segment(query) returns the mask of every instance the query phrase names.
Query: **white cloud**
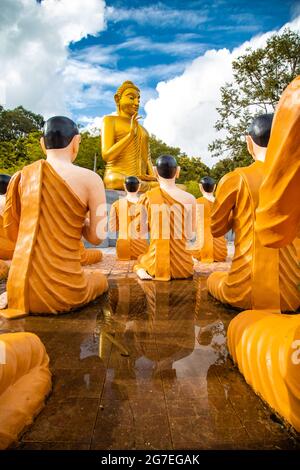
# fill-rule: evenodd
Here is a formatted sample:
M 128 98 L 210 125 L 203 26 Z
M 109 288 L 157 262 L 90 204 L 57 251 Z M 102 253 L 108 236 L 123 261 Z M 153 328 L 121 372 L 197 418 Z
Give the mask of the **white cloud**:
M 41 4 L 33 0 L 1 0 L 0 23 L 1 82 L 5 97 L 5 106 L 11 108 L 21 104 L 25 107 L 36 112 L 43 113 L 46 117 L 52 114 L 68 113 L 74 96 L 75 102 L 83 83 L 68 72 L 71 66 L 69 56 L 68 45 L 85 37 L 89 34 L 96 35 L 105 28 L 105 0 L 85 0 L 83 8 L 82 0 L 43 0 Z
M 218 117 L 216 108 L 220 103 L 220 87 L 232 79 L 232 60 L 244 53 L 249 45 L 253 48 L 261 47 L 274 32 L 269 32 L 259 36 L 256 36 L 231 52 L 227 49 L 217 50 L 210 50 L 187 66 L 183 73 L 168 81 L 163 81 L 157 84 L 158 97 L 150 99 L 145 106 L 146 115 L 145 126 L 149 131 L 170 145 L 178 146 L 190 156 L 201 156 L 204 162 L 210 166 L 216 163 L 216 159 L 210 157 L 207 147 L 218 135 L 213 127 Z M 281 28 L 289 27 L 293 30 L 300 31 L 300 16 Z
M 114 22 L 129 21 L 134 21 L 139 24 L 144 25 L 148 24 L 149 25 L 161 27 L 168 27 L 177 26 L 193 28 L 205 23 L 207 19 L 207 13 L 203 7 L 198 11 L 190 9 L 181 9 L 179 10 L 170 8 L 160 2 L 155 5 L 137 8 L 130 8 L 126 9 L 122 8 L 108 7 L 107 12 L 107 19 Z

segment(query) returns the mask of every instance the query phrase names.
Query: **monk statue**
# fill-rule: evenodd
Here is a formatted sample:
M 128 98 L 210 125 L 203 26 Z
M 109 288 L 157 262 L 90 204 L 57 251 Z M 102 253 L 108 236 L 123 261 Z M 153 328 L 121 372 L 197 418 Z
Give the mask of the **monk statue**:
M 197 229 L 203 229 L 203 245 L 201 249 L 193 253 L 193 257 L 204 263 L 222 262 L 226 261 L 227 255 L 227 248 L 226 241 L 224 236 L 216 238 L 212 236 L 211 229 L 211 211 L 215 199 L 213 195 L 216 184 L 214 179 L 208 176 L 205 176 L 201 179 L 199 187 L 203 197 L 197 198 L 197 207 L 199 216 L 197 222 Z
M 9 240 L 6 236 L 4 232 L 3 225 L 3 214 L 5 205 L 6 197 L 6 193 L 9 182 L 11 178 L 8 174 L 0 174 L 0 280 L 7 278 L 10 262 L 13 256 L 15 244 Z
M 106 203 L 103 182 L 95 172 L 73 165 L 78 152 L 80 141 L 79 131 L 74 122 L 66 117 L 56 116 L 46 122 L 41 144 L 47 158 L 26 166 L 13 177 L 9 185 L 3 219 L 3 225 L 7 235 L 16 245 L 7 283 L 7 291 L 0 299 L 3 309 L 8 301 L 8 309 L 0 311 L 0 315 L 7 318 L 14 318 L 30 314 L 55 314 L 72 310 L 82 306 L 93 300 L 108 289 L 107 278 L 99 271 L 84 271 L 81 266 L 80 243 L 82 236 L 92 244 L 100 244 L 101 226 L 106 224 L 106 215 L 103 209 Z
M 137 177 L 133 176 L 125 177 L 125 182 L 124 186 L 126 193 L 126 197 L 118 200 L 113 203 L 111 207 L 109 223 L 111 233 L 112 232 L 119 233 L 118 239 L 116 245 L 117 260 L 132 260 L 136 259 L 147 251 L 148 245 L 144 238 L 139 238 L 135 225 L 135 218 L 136 206 L 139 200 L 138 194 L 140 186 L 140 182 Z
M 138 122 L 139 117 L 138 114 L 140 99 L 140 91 L 136 85 L 130 81 L 125 81 L 118 89 L 115 95 L 115 100 L 117 108 L 117 115 L 108 115 L 104 117 L 101 133 L 102 151 L 102 157 L 106 164 L 104 179 L 106 189 L 123 190 L 125 178 L 128 176 L 137 176 L 141 181 L 141 191 L 145 191 L 157 184 L 152 165 L 149 148 L 149 136 L 147 131 Z
M 188 278 L 193 275 L 193 263 L 192 252 L 189 248 L 189 241 L 194 238 L 196 226 L 196 200 L 193 195 L 184 191 L 176 186 L 175 181 L 179 176 L 180 169 L 174 157 L 165 154 L 157 159 L 155 171 L 159 182 L 159 187 L 153 188 L 141 197 L 137 207 L 137 217 L 140 221 L 140 232 L 141 236 L 150 229 L 150 245 L 146 254 L 140 256 L 134 270 L 140 279 L 152 279 L 166 281 L 173 279 Z
M 261 398 L 300 433 L 300 382 L 299 377 L 300 359 L 300 315 L 274 313 L 270 310 L 257 310 L 241 312 L 230 323 L 228 331 L 228 345 L 231 356 L 248 383 Z M 285 253 L 287 262 L 293 266 L 295 255 L 290 245 L 299 234 L 300 220 L 299 202 L 300 198 L 300 75 L 284 91 L 277 106 L 264 166 L 264 175 L 260 190 L 255 227 L 260 241 L 263 245 L 276 249 L 290 246 L 289 251 Z M 299 272 L 289 283 L 300 282 Z M 287 269 L 284 277 L 291 277 L 291 269 Z
M 15 442 L 26 427 L 31 424 L 36 416 L 44 406 L 45 399 L 51 390 L 51 374 L 49 370 L 49 359 L 44 346 L 38 337 L 34 334 L 26 332 L 20 332 L 16 333 L 6 333 L 0 335 L 0 450 L 8 448 L 11 444 Z
M 85 248 L 84 244 L 85 243 L 81 242 L 80 246 L 81 266 L 85 266 L 98 263 L 103 260 L 103 254 L 101 250 L 99 249 Z
M 264 172 L 264 161 L 267 150 L 273 118 L 273 114 L 264 114 L 255 118 L 251 124 L 247 138 L 247 147 L 255 162 L 248 167 L 238 168 L 223 177 L 218 186 L 212 214 L 212 234 L 217 237 L 224 235 L 231 227 L 235 233 L 235 252 L 230 272 L 215 272 L 210 275 L 207 282 L 208 292 L 220 301 L 238 308 L 263 309 L 267 308 L 276 311 L 294 311 L 300 306 L 300 293 L 297 287 L 297 280 L 300 274 L 295 246 L 291 244 L 281 249 L 267 248 L 262 245 L 257 233 L 254 229 L 255 215 L 259 200 L 259 190 L 263 180 Z

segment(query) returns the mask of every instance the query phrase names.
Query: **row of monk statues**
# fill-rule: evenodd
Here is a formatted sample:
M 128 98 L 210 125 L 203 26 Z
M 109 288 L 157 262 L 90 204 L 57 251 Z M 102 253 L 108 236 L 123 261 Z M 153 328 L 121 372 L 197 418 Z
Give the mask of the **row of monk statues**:
M 234 254 L 229 272 L 213 272 L 207 279 L 208 292 L 218 300 L 235 308 L 249 310 L 236 316 L 229 326 L 228 341 L 230 352 L 249 384 L 281 415 L 300 431 L 300 361 L 291 363 L 296 343 L 300 341 L 300 317 L 280 312 L 296 313 L 300 305 L 299 231 L 300 217 L 299 193 L 300 183 L 300 80 L 298 76 L 285 91 L 274 114 L 263 114 L 254 118 L 246 137 L 248 150 L 255 161 L 252 165 L 234 170 L 223 177 L 217 187 L 212 177 L 204 176 L 199 183 L 202 196 L 199 200 L 176 184 L 181 169 L 172 155 L 161 155 L 153 168 L 150 157 L 148 133 L 138 122 L 140 91 L 132 82 L 125 82 L 116 92 L 117 115 L 104 117 L 102 132 L 102 154 L 106 164 L 104 183 L 98 173 L 75 165 L 80 143 L 80 133 L 75 123 L 67 117 L 55 116 L 46 121 L 41 142 L 46 158 L 26 166 L 11 178 L 3 174 L 0 180 L 1 199 L 0 240 L 0 276 L 8 275 L 6 291 L 0 298 L 0 316 L 10 320 L 29 314 L 55 314 L 69 312 L 84 306 L 108 290 L 107 279 L 100 269 L 91 269 L 84 266 L 99 262 L 103 256 L 99 249 L 89 250 L 84 247 L 83 239 L 94 245 L 99 245 L 107 235 L 107 220 L 110 231 L 117 233 L 116 256 L 119 261 L 136 260 L 133 269 L 137 277 L 146 281 L 166 281 L 192 278 L 197 260 L 207 263 L 227 260 L 226 232 L 234 231 Z M 41 381 L 35 402 L 40 409 L 43 396 L 49 389 L 48 359 L 43 346 L 35 336 L 25 333 L 15 335 L 18 352 L 36 347 L 38 361 L 35 370 Z M 7 423 L 11 418 L 16 435 L 24 422 L 24 418 L 14 416 L 10 393 Z M 4 395 L 17 379 L 15 374 L 7 372 L 7 380 L 0 378 L 0 394 Z M 126 191 L 122 198 L 115 190 L 115 201 L 108 212 L 105 189 Z M 12 335 L 2 335 L 1 340 L 13 347 Z M 0 441 L 10 442 L 0 423 Z M 25 392 L 34 396 L 31 386 L 26 381 Z M 13 365 L 5 364 L 6 370 L 16 370 L 16 357 Z M 28 414 L 34 415 L 34 406 L 29 403 Z

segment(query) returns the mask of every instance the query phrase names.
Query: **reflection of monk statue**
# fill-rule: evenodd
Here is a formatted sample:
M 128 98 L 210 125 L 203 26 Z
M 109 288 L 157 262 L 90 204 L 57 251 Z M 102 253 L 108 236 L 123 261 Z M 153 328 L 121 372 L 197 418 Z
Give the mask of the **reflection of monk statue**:
M 138 233 L 135 233 L 135 218 L 136 206 L 139 200 L 138 192 L 141 184 L 136 176 L 130 176 L 125 178 L 124 188 L 126 192 L 126 197 L 118 200 L 112 203 L 109 220 L 109 227 L 111 232 L 118 232 L 118 239 L 116 245 L 117 260 L 125 260 L 136 259 L 141 255 L 147 251 L 148 247 L 146 240 L 138 237 Z
M 255 161 L 250 167 L 238 168 L 224 176 L 218 186 L 212 214 L 212 232 L 214 236 L 220 236 L 224 234 L 232 227 L 235 233 L 235 253 L 229 273 L 221 272 L 215 272 L 210 275 L 207 282 L 209 292 L 220 301 L 241 308 L 253 308 L 292 311 L 296 310 L 300 304 L 300 297 L 297 285 L 300 273 L 295 246 L 291 244 L 279 249 L 267 248 L 262 245 L 254 226 L 256 217 L 255 213 L 259 200 L 259 191 L 264 175 L 264 161 L 270 136 L 273 115 L 266 114 L 256 117 L 252 122 L 247 139 L 248 149 Z
M 299 314 L 281 314 L 266 310 L 253 310 L 240 313 L 231 321 L 228 331 L 228 344 L 230 353 L 247 381 L 258 395 L 300 432 L 300 426 L 300 318 Z M 299 232 L 300 216 L 299 200 L 300 192 L 300 77 L 297 77 L 285 90 L 277 107 L 264 166 L 264 177 L 260 191 L 258 208 L 256 214 L 256 229 L 262 244 L 274 248 L 282 248 L 293 241 Z M 294 282 L 299 282 L 300 276 L 294 276 Z M 292 259 L 290 250 L 289 263 Z M 287 270 L 286 277 L 290 276 Z
M 140 97 L 140 91 L 132 82 L 126 81 L 120 86 L 115 95 L 115 100 L 117 107 L 117 115 L 108 115 L 104 117 L 101 134 L 102 142 L 102 158 L 106 163 L 106 167 L 104 177 L 104 181 L 106 189 L 123 190 L 126 176 L 137 176 L 141 181 L 141 191 L 145 191 L 155 184 L 156 180 L 151 162 L 149 148 L 149 137 L 147 132 L 138 122 L 138 113 Z
M 30 313 L 53 313 L 66 312 L 84 305 L 103 293 L 107 288 L 107 279 L 100 271 L 84 271 L 81 265 L 80 248 L 81 237 L 84 236 L 90 243 L 97 244 L 101 242 L 98 231 L 99 225 L 106 222 L 106 217 L 97 212 L 105 202 L 105 193 L 101 178 L 92 171 L 73 165 L 79 148 L 80 136 L 75 123 L 66 117 L 57 116 L 48 120 L 45 125 L 44 136 L 41 140 L 42 146 L 47 155 L 47 160 L 40 160 L 25 167 L 13 177 L 8 188 L 4 216 L 4 229 L 11 240 L 17 242 L 9 274 L 7 286 L 7 300 L 5 294 L 1 296 L 2 308 L 8 300 L 8 309 L 0 311 L 0 315 L 10 319 Z

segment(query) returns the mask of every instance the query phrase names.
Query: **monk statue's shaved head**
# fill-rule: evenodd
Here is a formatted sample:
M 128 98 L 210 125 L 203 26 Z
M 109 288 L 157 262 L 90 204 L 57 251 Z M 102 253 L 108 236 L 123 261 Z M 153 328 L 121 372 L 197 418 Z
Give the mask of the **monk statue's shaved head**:
M 261 147 L 267 147 L 269 141 L 274 113 L 268 114 L 263 114 L 256 117 L 253 120 L 248 131 L 249 134 L 255 143 L 256 144 Z
M 214 190 L 216 182 L 215 181 L 212 177 L 208 176 L 205 176 L 201 178 L 200 182 L 202 186 L 204 191 L 208 193 L 212 193 Z
M 127 191 L 130 192 L 137 192 L 139 188 L 140 182 L 138 178 L 134 176 L 127 176 L 125 180 L 125 186 Z
M 171 179 L 175 177 L 178 165 L 177 164 L 176 160 L 173 156 L 169 155 L 161 155 L 156 161 L 156 167 L 158 175 L 163 178 L 167 179 Z
M 78 128 L 74 121 L 66 117 L 62 116 L 54 116 L 45 122 L 43 135 L 46 149 L 60 149 L 64 148 L 68 146 L 72 140 L 74 136 L 79 134 Z
M 5 174 L 0 174 L 0 194 L 2 195 L 6 194 L 7 189 L 9 182 L 11 178 L 9 175 Z

